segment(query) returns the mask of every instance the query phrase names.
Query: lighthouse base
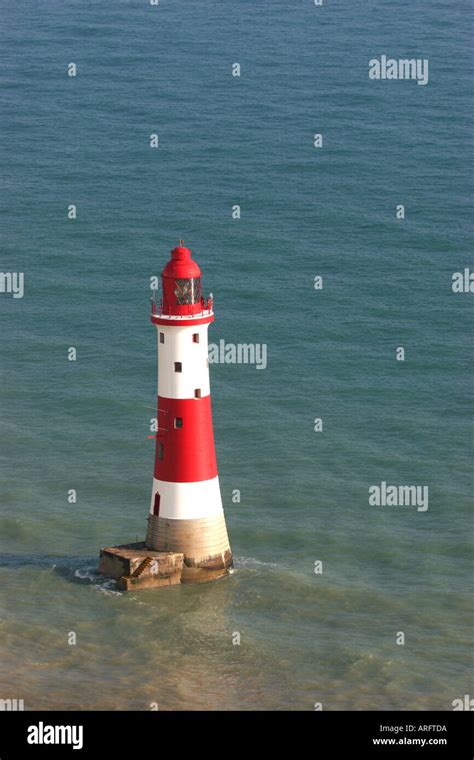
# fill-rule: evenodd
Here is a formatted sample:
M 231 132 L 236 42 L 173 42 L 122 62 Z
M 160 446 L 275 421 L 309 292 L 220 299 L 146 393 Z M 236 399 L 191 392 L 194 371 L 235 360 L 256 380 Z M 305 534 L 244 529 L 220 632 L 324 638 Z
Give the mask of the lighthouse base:
M 220 578 L 228 574 L 228 568 L 220 567 L 194 567 L 186 565 L 184 553 L 169 551 L 158 551 L 147 547 L 145 542 L 140 542 L 105 548 L 100 550 L 99 572 L 116 580 L 116 588 L 121 591 L 136 590 L 143 588 L 157 588 L 184 583 L 203 583 Z
M 180 553 L 151 551 L 147 549 L 144 542 L 138 542 L 119 546 L 103 548 L 100 552 L 99 572 L 105 575 L 116 579 L 116 585 L 119 590 L 136 590 L 140 588 L 153 588 L 179 584 L 181 579 L 184 561 L 184 555 Z
M 171 519 L 149 514 L 146 545 L 156 551 L 181 551 L 184 555 L 184 563 L 182 575 L 182 583 L 202 583 L 227 575 L 233 564 L 231 549 L 229 543 L 225 521 L 223 513 L 208 518 L 194 519 Z

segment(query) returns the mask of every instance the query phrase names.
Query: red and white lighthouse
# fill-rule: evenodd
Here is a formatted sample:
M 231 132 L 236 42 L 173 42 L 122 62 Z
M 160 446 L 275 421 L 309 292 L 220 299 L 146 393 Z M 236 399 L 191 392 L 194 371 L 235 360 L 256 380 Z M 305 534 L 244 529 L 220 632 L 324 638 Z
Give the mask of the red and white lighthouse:
M 151 322 L 157 326 L 158 348 L 158 398 L 156 446 L 153 486 L 146 542 L 147 549 L 162 552 L 178 552 L 184 554 L 182 582 L 201 582 L 225 575 L 233 563 L 222 505 L 215 452 L 211 405 L 208 352 L 208 327 L 214 319 L 212 298 L 203 299 L 201 287 L 201 272 L 190 251 L 181 244 L 171 251 L 171 258 L 162 272 L 162 299 L 159 309 L 152 303 Z

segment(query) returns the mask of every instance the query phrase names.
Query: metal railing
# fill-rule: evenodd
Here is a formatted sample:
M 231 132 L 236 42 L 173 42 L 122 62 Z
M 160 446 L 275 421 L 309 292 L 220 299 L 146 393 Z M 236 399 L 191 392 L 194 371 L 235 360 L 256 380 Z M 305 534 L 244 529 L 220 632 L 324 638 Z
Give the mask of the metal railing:
M 213 305 L 213 300 L 212 295 L 206 298 L 201 296 L 201 312 L 192 312 L 189 314 L 185 314 L 175 315 L 171 314 L 173 316 L 182 317 L 197 316 L 200 314 L 211 314 Z M 159 307 L 157 307 L 156 297 L 151 297 L 151 313 L 156 314 L 160 316 L 169 316 L 170 313 L 166 314 L 163 309 L 163 300 L 160 301 Z

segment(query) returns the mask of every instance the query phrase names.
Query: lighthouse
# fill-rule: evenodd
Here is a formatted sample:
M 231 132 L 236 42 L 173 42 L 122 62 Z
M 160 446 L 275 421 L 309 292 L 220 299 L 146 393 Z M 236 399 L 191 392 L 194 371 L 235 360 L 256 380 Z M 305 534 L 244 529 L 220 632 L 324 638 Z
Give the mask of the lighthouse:
M 184 553 L 182 582 L 209 580 L 224 575 L 233 563 L 222 504 L 215 451 L 211 404 L 208 351 L 208 329 L 214 318 L 212 297 L 204 298 L 201 283 L 201 270 L 182 242 L 171 251 L 171 257 L 162 272 L 162 299 L 159 308 L 152 302 L 151 320 L 157 329 L 158 373 L 157 427 L 154 473 L 146 542 L 149 549 Z
M 186 583 L 201 583 L 225 576 L 232 566 L 232 557 L 223 509 L 217 468 L 212 419 L 208 350 L 208 329 L 214 318 L 212 297 L 203 297 L 201 282 L 201 270 L 181 240 L 180 245 L 172 250 L 170 259 L 162 271 L 162 298 L 159 306 L 152 300 L 151 321 L 156 327 L 158 352 L 158 385 L 156 442 L 152 490 L 145 542 L 102 548 L 99 571 L 116 579 L 118 588 L 123 590 Z

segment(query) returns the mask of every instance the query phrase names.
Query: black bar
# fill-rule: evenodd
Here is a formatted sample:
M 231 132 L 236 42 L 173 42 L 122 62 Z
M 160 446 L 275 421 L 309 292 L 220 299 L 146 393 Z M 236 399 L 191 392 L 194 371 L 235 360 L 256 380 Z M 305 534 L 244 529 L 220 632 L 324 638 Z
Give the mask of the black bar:
M 198 757 L 239 752 L 246 758 L 264 753 L 266 758 L 273 749 L 279 754 L 290 751 L 292 756 L 304 754 L 309 758 L 399 758 L 449 758 L 455 760 L 472 760 L 472 713 L 463 711 L 397 712 L 317 712 L 210 712 L 99 712 L 59 712 L 0 712 L 0 760 L 19 760 L 24 757 L 97 757 L 100 752 L 106 757 L 123 757 L 125 752 L 133 752 L 134 757 L 157 757 L 170 750 L 179 754 L 188 751 Z M 51 738 L 73 742 L 55 744 L 45 743 Z M 32 740 L 43 740 L 42 744 L 28 743 L 28 737 Z

